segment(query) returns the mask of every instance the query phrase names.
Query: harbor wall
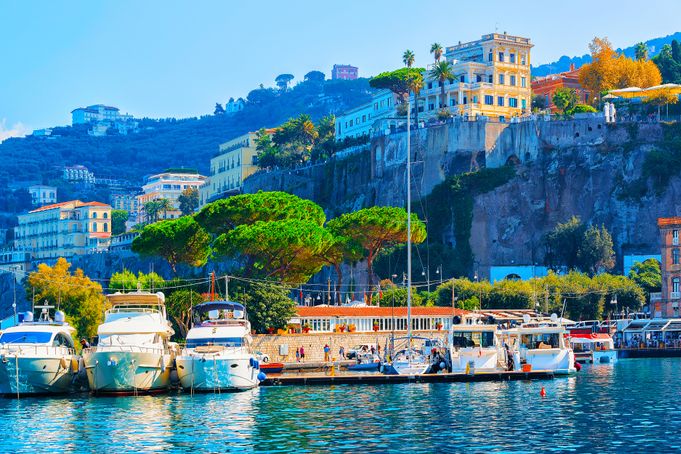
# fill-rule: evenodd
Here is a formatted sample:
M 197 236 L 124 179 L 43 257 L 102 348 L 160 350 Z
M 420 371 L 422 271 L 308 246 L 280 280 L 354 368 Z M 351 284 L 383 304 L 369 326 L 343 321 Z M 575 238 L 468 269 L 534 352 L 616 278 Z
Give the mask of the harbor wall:
M 253 348 L 269 356 L 271 362 L 296 362 L 296 348 L 304 347 L 305 355 L 305 361 L 324 361 L 323 347 L 327 343 L 331 349 L 331 357 L 338 359 L 339 348 L 343 346 L 346 352 L 351 348 L 360 344 L 379 344 L 382 351 L 392 334 L 388 332 L 374 333 L 334 333 L 327 333 L 287 334 L 279 335 L 258 334 L 253 336 Z M 445 339 L 446 331 L 413 331 L 414 336 Z M 405 336 L 407 332 L 395 332 L 395 337 Z M 285 346 L 286 354 L 280 354 L 280 346 Z

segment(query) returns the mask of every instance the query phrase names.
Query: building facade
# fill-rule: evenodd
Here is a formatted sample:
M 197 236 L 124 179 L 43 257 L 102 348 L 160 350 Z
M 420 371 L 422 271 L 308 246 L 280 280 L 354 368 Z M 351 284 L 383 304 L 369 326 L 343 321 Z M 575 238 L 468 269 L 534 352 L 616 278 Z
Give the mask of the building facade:
M 84 107 L 80 107 L 75 109 L 71 112 L 72 116 L 72 125 L 103 121 L 114 121 L 119 120 L 121 116 L 118 108 L 101 104 Z
M 63 169 L 63 180 L 71 182 L 80 182 L 90 184 L 95 184 L 95 177 L 93 172 L 89 171 L 89 169 L 82 165 L 75 165 L 73 166 L 65 166 Z
M 424 119 L 436 115 L 442 106 L 446 106 L 453 114 L 476 118 L 480 116 L 503 122 L 517 116 L 528 114 L 531 109 L 531 95 L 530 52 L 533 45 L 528 38 L 496 33 L 484 35 L 480 40 L 446 47 L 445 59 L 452 65 L 453 79 L 444 82 L 445 94 L 443 100 L 440 82 L 430 78 L 428 72 L 424 75 L 425 85 L 419 94 L 418 109 Z
M 229 114 L 233 114 L 238 112 L 242 110 L 245 106 L 245 102 L 243 98 L 239 98 L 236 100 L 232 99 L 234 98 L 229 98 L 231 99 L 225 104 L 225 113 Z
M 158 219 L 171 219 L 181 217 L 181 212 L 179 208 L 179 196 L 187 189 L 192 188 L 198 190 L 204 183 L 207 177 L 199 174 L 198 171 L 191 169 L 168 169 L 165 172 L 147 177 L 145 184 L 142 187 L 142 193 L 136 196 L 137 209 L 135 219 L 135 223 L 148 222 L 152 222 L 150 218 L 152 214 L 145 212 L 145 203 L 163 199 L 167 199 L 173 207 L 169 210 L 164 210 L 158 213 Z
M 571 64 L 570 71 L 536 78 L 532 81 L 531 86 L 533 95 L 537 96 L 541 96 L 545 98 L 547 107 L 554 113 L 558 111 L 557 107 L 553 103 L 553 95 L 558 88 L 570 88 L 576 91 L 579 103 L 588 104 L 590 100 L 590 96 L 589 91 L 583 88 L 579 82 L 579 69 L 575 69 L 574 64 Z
M 354 80 L 358 78 L 358 68 L 351 65 L 338 64 L 334 64 L 332 71 L 332 80 Z
M 382 90 L 373 96 L 371 101 L 355 108 L 351 109 L 336 117 L 335 125 L 336 129 L 335 136 L 337 141 L 342 140 L 348 137 L 359 137 L 363 135 L 370 135 L 375 122 L 384 119 L 391 117 L 395 117 L 395 107 L 397 99 L 395 95 L 389 90 Z
M 18 216 L 18 225 L 15 229 L 15 249 L 30 252 L 33 259 L 53 259 L 102 251 L 108 248 L 111 235 L 111 206 L 100 202 L 83 202 L 75 200 L 45 206 Z
M 31 185 L 28 190 L 31 195 L 32 203 L 33 207 L 38 207 L 50 204 L 53 204 L 57 202 L 57 188 L 52 186 L 40 185 Z
M 670 218 L 658 218 L 658 225 L 660 232 L 661 258 L 661 271 L 662 279 L 661 296 L 659 301 L 655 302 L 651 309 L 655 317 L 679 317 L 679 302 L 681 299 L 681 247 L 679 237 L 681 230 L 681 217 L 672 217 Z

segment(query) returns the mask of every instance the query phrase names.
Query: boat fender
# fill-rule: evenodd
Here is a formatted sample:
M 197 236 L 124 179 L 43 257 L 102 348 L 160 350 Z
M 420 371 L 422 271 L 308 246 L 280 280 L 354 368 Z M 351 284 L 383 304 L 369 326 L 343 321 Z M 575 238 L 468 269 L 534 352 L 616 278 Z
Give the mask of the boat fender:
M 259 372 L 257 377 L 259 381 L 263 381 L 267 378 L 265 373 L 261 371 L 262 372 Z
M 582 367 L 581 364 L 575 361 L 574 365 L 576 370 L 579 372 L 580 371 Z
M 76 358 L 72 358 L 71 361 L 71 372 L 72 374 L 76 374 L 79 372 L 80 368 L 79 360 Z
M 66 369 L 68 368 L 68 364 L 65 358 L 63 356 L 60 360 L 60 369 Z
M 440 368 L 440 370 L 444 370 L 446 366 L 445 362 L 440 362 L 439 366 Z

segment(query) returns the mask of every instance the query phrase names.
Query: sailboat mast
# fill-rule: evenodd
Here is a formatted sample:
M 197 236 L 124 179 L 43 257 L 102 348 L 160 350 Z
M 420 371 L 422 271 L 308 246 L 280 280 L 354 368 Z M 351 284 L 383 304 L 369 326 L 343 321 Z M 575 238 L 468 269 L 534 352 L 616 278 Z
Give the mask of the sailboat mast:
M 407 196 L 407 310 L 407 315 L 408 341 L 409 343 L 408 347 L 411 347 L 411 313 L 412 291 L 412 261 L 411 226 L 411 168 L 410 145 L 410 100 L 407 96 L 407 158 L 406 162 Z

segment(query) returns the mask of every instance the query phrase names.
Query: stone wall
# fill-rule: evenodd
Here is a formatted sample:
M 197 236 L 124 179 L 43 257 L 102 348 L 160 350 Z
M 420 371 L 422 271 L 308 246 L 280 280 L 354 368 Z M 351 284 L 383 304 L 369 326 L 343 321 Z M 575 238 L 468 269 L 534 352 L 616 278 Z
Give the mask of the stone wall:
M 331 348 L 332 358 L 338 358 L 339 349 L 342 345 L 346 351 L 359 344 L 379 344 L 383 350 L 392 333 L 309 333 L 307 334 L 263 335 L 259 334 L 254 336 L 253 349 L 268 355 L 271 362 L 296 362 L 296 348 L 304 347 L 306 361 L 324 361 L 323 347 L 327 343 Z M 415 331 L 414 335 L 432 338 L 440 338 L 444 340 L 445 331 Z M 283 344 L 288 347 L 288 355 L 280 355 L 280 348 Z M 396 337 L 405 336 L 407 332 L 395 332 Z

